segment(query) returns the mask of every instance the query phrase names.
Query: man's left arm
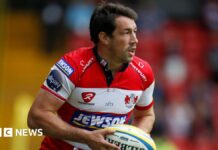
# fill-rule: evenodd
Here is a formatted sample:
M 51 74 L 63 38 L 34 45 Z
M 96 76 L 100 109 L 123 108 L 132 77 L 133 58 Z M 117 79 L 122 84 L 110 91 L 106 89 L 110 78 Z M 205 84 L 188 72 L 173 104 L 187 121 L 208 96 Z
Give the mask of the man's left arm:
M 151 131 L 153 127 L 155 119 L 154 107 L 153 106 L 151 107 L 147 110 L 140 110 L 134 109 L 133 114 L 133 120 L 132 125 L 136 126 L 137 127 L 138 127 L 146 132 L 146 133 L 150 134 Z

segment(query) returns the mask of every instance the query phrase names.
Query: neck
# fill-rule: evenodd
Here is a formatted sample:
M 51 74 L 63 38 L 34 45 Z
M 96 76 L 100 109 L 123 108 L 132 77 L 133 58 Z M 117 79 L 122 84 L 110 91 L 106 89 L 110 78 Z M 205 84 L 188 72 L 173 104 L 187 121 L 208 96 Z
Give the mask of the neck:
M 114 55 L 113 57 L 112 54 L 111 54 L 109 49 L 104 47 L 98 46 L 97 51 L 99 56 L 107 61 L 108 65 L 108 67 L 113 73 L 114 71 L 114 73 L 119 71 L 123 65 L 123 63 L 119 62 L 114 59 Z

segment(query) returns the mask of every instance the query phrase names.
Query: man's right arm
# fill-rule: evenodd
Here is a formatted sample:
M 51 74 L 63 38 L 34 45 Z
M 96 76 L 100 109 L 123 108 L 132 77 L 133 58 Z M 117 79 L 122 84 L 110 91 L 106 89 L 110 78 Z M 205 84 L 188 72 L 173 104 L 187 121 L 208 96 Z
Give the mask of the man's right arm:
M 105 140 L 104 139 L 105 136 L 109 134 L 113 134 L 114 131 L 104 129 L 100 130 L 93 131 L 89 131 L 82 129 L 74 127 L 62 120 L 57 114 L 58 109 L 64 104 L 64 101 L 59 99 L 53 95 L 49 92 L 43 89 L 41 89 L 38 94 L 29 112 L 28 117 L 28 126 L 31 128 L 42 128 L 44 134 L 55 138 L 69 140 L 88 144 L 90 148 L 95 149 L 101 148 L 105 149 L 102 147 L 108 148 L 112 148 L 117 149 L 117 147 L 116 146 L 109 143 Z

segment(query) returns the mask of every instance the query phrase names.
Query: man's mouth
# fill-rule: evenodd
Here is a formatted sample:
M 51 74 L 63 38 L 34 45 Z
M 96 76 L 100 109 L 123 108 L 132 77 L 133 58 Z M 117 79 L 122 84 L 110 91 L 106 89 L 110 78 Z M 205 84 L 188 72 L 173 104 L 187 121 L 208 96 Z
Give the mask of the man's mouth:
M 134 56 L 135 54 L 136 48 L 130 48 L 128 51 L 129 55 Z

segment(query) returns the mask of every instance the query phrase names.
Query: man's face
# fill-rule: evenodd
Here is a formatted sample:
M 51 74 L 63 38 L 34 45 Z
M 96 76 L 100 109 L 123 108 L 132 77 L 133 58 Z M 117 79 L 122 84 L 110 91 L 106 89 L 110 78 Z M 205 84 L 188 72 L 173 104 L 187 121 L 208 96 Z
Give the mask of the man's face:
M 134 20 L 131 19 L 123 16 L 120 16 L 115 19 L 116 28 L 112 34 L 112 37 L 110 38 L 109 45 L 110 53 L 112 57 L 112 60 L 118 63 L 125 63 L 130 62 L 135 54 L 136 48 L 136 46 L 138 42 L 136 35 L 137 28 Z

